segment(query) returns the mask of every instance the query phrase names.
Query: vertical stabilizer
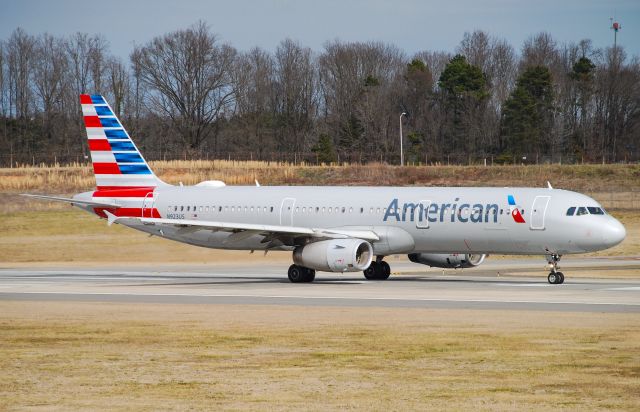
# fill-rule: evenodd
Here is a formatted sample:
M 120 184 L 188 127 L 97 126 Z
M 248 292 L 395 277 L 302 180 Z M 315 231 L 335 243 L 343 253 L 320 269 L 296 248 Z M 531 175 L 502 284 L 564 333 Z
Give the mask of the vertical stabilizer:
M 101 95 L 80 95 L 80 98 L 96 182 L 97 190 L 132 189 L 151 189 L 164 184 L 153 172 L 108 104 Z

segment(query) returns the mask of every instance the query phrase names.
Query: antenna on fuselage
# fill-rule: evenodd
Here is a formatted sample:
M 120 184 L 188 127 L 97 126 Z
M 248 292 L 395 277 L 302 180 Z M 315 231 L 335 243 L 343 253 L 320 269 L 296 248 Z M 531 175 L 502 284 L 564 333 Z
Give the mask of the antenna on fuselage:
M 547 185 L 549 190 L 552 190 L 553 188 L 550 182 L 548 181 L 547 180 Z

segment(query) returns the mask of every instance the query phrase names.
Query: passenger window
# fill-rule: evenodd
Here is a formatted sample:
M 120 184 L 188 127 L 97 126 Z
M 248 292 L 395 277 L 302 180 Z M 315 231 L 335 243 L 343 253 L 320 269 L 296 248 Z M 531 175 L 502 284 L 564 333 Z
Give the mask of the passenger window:
M 184 211 L 184 206 L 180 206 L 180 210 L 181 212 Z
M 329 213 L 332 213 L 332 207 L 329 207 L 328 210 Z
M 598 207 L 589 207 L 587 208 L 590 214 L 597 215 L 604 215 L 604 213 L 602 209 Z
M 577 207 L 571 207 L 567 210 L 566 215 L 569 216 L 573 216 L 575 212 L 576 208 Z
M 364 209 L 362 206 L 360 209 L 360 210 L 361 215 L 364 211 Z
M 342 207 L 342 213 L 345 213 L 346 208 L 344 207 Z
M 273 212 L 273 208 L 274 209 L 272 205 L 270 208 L 270 212 Z
M 200 213 L 201 212 L 203 211 L 203 207 L 201 205 L 199 208 Z
M 190 206 L 187 206 L 187 211 L 190 211 Z
M 177 212 L 178 208 L 178 206 L 174 206 L 174 212 Z
M 219 206 L 218 208 L 218 212 L 222 212 L 222 206 Z
M 579 207 L 577 210 L 577 211 L 576 215 L 579 216 L 583 215 L 587 215 L 588 213 L 587 209 L 584 207 Z
M 192 209 L 195 213 L 196 209 L 196 206 L 193 206 L 193 209 Z

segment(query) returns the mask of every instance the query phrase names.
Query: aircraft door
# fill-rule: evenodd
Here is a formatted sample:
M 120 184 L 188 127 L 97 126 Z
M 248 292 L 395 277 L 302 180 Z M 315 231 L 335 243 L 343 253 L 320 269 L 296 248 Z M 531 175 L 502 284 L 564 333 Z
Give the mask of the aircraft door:
M 545 230 L 545 217 L 548 204 L 550 200 L 550 196 L 537 196 L 534 200 L 533 204 L 531 208 L 530 223 L 530 230 Z
M 141 217 L 146 218 L 152 218 L 153 216 L 153 209 L 155 201 L 154 194 L 153 192 L 148 192 L 150 193 L 147 193 L 143 201 L 143 203 L 141 211 Z
M 414 220 L 416 224 L 416 228 L 421 229 L 425 229 L 429 228 L 428 213 L 429 208 L 432 202 L 429 200 L 420 200 L 420 204 L 422 208 L 419 207 L 414 209 Z
M 295 198 L 285 198 L 282 202 L 280 210 L 280 225 L 293 226 L 293 217 L 294 207 L 296 200 Z

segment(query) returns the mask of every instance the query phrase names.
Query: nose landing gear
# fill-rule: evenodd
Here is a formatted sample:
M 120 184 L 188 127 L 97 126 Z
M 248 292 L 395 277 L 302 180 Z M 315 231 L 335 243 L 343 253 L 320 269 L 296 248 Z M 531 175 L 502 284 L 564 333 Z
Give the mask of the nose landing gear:
M 564 281 L 564 274 L 558 270 L 558 263 L 561 259 L 561 255 L 554 254 L 546 256 L 548 262 L 551 269 L 551 271 L 548 276 L 548 282 L 551 284 L 562 284 Z

